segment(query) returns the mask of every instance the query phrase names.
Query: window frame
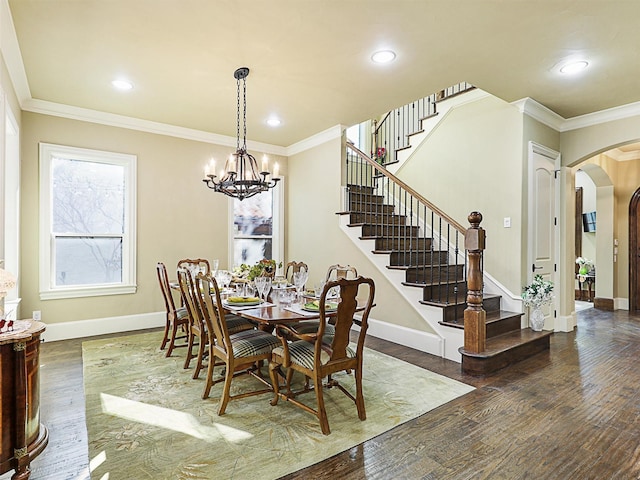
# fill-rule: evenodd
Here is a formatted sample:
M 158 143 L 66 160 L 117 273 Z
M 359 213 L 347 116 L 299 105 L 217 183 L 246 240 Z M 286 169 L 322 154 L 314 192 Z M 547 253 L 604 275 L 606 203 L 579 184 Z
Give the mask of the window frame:
M 277 263 L 284 262 L 284 177 L 278 176 L 280 180 L 272 190 L 273 194 L 273 203 L 272 212 L 273 216 L 272 233 L 271 237 L 272 241 L 272 255 Z M 234 230 L 234 198 L 229 198 L 228 205 L 228 223 L 229 227 L 228 248 L 228 264 L 230 269 L 234 268 L 235 256 L 235 247 L 234 242 L 236 237 Z M 267 238 L 267 236 L 252 237 L 244 235 L 237 238 Z
M 136 188 L 137 156 L 129 154 L 111 152 L 45 143 L 40 142 L 39 146 L 40 200 L 40 228 L 39 293 L 42 300 L 128 294 L 135 293 L 137 289 L 136 280 Z M 61 158 L 73 160 L 122 166 L 125 173 L 124 206 L 124 231 L 122 235 L 122 281 L 114 284 L 105 284 L 58 286 L 55 282 L 55 259 L 54 252 L 56 236 L 52 230 L 53 221 L 52 216 L 52 178 L 51 171 L 53 158 Z

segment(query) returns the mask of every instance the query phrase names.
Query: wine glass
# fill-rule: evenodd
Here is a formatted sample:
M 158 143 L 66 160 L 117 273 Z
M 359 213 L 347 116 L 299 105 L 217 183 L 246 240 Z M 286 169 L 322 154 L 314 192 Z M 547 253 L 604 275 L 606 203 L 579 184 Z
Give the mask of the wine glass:
M 298 297 L 302 297 L 302 289 L 304 286 L 308 278 L 308 275 L 306 271 L 302 271 L 295 272 L 293 276 L 294 285 L 295 285 Z
M 258 292 L 259 299 L 260 298 L 262 298 L 265 289 L 266 283 L 266 278 L 268 277 L 259 276 L 254 279 L 255 286 Z
M 212 273 L 213 277 L 216 277 L 218 272 L 219 266 L 219 259 L 215 259 L 212 263 Z
M 272 285 L 272 281 L 271 277 L 263 277 L 265 278 L 263 291 L 264 301 L 267 302 L 267 298 Z
M 222 270 L 218 272 L 217 279 L 218 283 L 220 283 L 224 291 L 225 290 L 226 290 L 231 282 L 232 276 L 231 272 L 224 270 Z

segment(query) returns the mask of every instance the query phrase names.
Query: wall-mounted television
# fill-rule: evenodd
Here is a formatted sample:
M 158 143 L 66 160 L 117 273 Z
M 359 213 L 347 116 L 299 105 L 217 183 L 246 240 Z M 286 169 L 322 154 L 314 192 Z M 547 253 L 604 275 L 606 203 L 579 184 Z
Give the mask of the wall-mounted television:
M 596 211 L 591 212 L 583 213 L 582 218 L 583 216 L 583 232 L 596 232 Z

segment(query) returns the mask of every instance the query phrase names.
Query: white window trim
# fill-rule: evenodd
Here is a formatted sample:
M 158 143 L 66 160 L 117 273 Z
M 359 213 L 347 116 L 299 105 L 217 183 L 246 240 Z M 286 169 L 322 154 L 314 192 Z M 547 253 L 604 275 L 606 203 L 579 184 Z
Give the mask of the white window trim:
M 40 299 L 45 300 L 110 295 L 131 294 L 136 292 L 136 185 L 137 157 L 133 155 L 80 148 L 44 143 L 40 143 L 40 188 L 40 259 L 39 263 L 40 291 Z M 127 217 L 124 227 L 122 282 L 117 284 L 81 286 L 55 286 L 52 250 L 53 237 L 52 233 L 51 177 L 51 161 L 52 157 L 57 157 L 119 165 L 125 167 L 125 208 Z
M 285 178 L 281 176 L 272 178 L 280 178 L 278 183 L 274 188 L 273 203 L 273 223 L 272 246 L 272 254 L 276 263 L 284 262 L 284 245 L 285 241 L 284 236 L 284 189 Z M 227 223 L 229 227 L 228 244 L 228 267 L 230 271 L 234 265 L 234 208 L 233 199 L 229 197 L 228 204 L 228 219 Z

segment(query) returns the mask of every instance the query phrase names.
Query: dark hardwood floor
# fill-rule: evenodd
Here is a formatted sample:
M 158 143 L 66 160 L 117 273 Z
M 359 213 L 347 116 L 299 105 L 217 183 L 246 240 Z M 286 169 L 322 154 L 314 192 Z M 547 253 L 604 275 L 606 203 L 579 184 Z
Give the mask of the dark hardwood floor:
M 318 464 L 284 478 L 404 479 L 640 479 L 640 376 L 640 317 L 625 311 L 608 312 L 589 309 L 578 313 L 578 329 L 570 333 L 557 333 L 552 336 L 550 350 L 485 378 L 462 375 L 459 364 L 370 337 L 367 346 L 477 387 L 475 391 L 373 439 Z M 41 361 L 42 421 L 50 429 L 50 443 L 44 453 L 33 462 L 32 480 L 89 479 L 83 397 L 81 339 L 43 344 Z

